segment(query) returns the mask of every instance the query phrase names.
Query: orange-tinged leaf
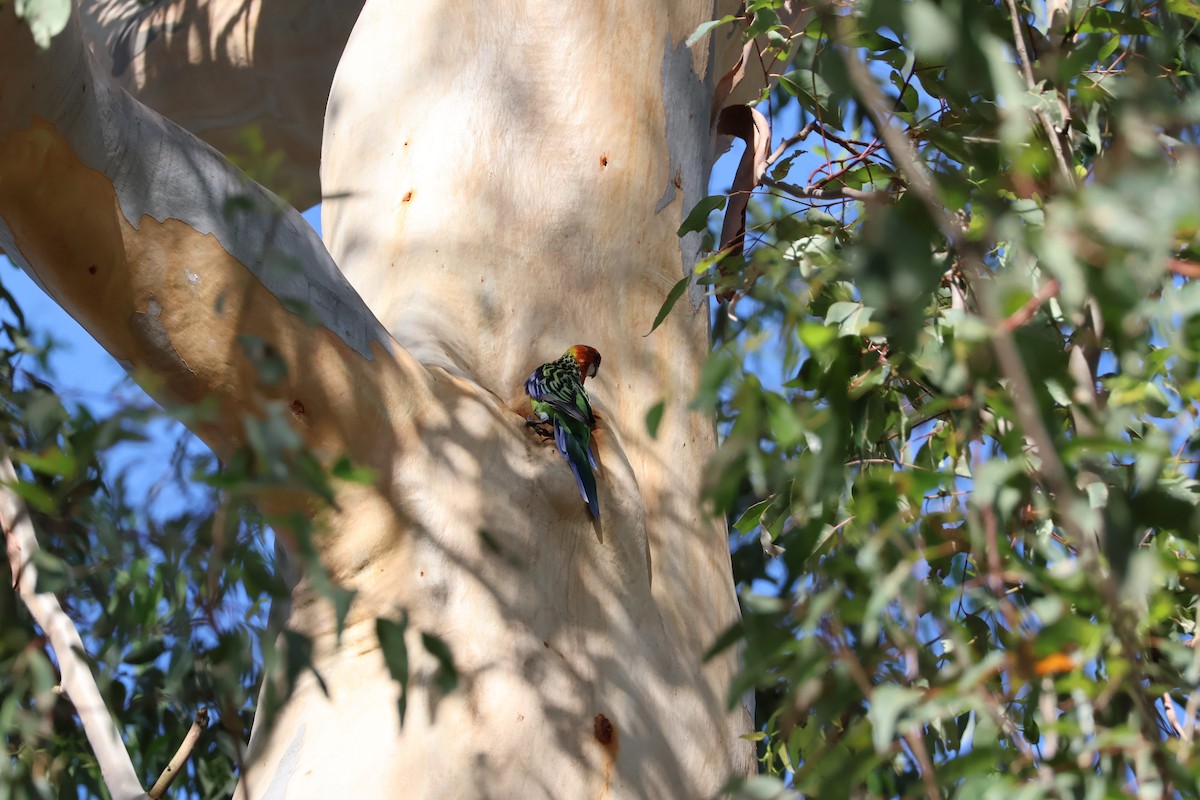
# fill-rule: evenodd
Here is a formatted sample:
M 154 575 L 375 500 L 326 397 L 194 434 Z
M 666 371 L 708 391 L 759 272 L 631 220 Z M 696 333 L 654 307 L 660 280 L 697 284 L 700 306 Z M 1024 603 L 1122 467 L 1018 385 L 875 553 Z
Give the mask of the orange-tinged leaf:
M 1068 672 L 1074 669 L 1077 665 L 1075 659 L 1066 653 L 1057 652 L 1045 657 L 1037 661 L 1035 665 L 1035 672 L 1039 675 L 1048 675 L 1063 672 Z

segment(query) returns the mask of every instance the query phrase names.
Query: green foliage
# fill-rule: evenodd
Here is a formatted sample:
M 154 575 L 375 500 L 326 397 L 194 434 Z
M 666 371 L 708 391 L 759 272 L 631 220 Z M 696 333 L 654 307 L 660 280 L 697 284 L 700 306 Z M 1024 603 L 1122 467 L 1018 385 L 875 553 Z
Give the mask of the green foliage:
M 653 332 L 667 317 L 680 297 L 685 293 L 690 283 L 690 279 L 687 277 L 680 279 L 669 292 L 652 325 L 651 332 Z
M 307 635 L 285 627 L 285 614 L 271 611 L 272 602 L 288 599 L 297 580 L 330 604 L 340 637 L 355 594 L 334 582 L 318 555 L 322 521 L 336 507 L 334 482 L 373 484 L 377 475 L 345 457 L 317 456 L 292 425 L 292 412 L 280 402 L 264 402 L 259 411 L 237 420 L 234 439 L 242 442 L 221 462 L 178 423 L 197 430 L 231 427 L 214 401 L 164 409 L 145 401 L 102 404 L 116 409 L 99 415 L 86 403 L 59 396 L 50 369 L 52 343 L 36 343 L 12 294 L 0 283 L 0 430 L 19 479 L 10 487 L 28 507 L 38 542 L 38 592 L 51 592 L 81 631 L 87 659 L 144 786 L 150 787 L 179 747 L 199 710 L 213 718 L 167 796 L 194 798 L 229 798 L 240 777 L 251 721 L 267 727 L 304 679 L 326 690 Z M 0 799 L 108 797 L 99 770 L 72 706 L 59 689 L 57 657 L 13 587 L 8 558 L 0 561 L 0 733 L 8 754 L 0 776 Z M 288 364 L 270 340 L 242 335 L 237 342 L 262 389 L 276 387 L 288 377 Z M 404 621 L 376 621 L 386 662 L 400 686 L 399 722 L 403 723 L 409 674 Z M 449 646 L 432 632 L 418 632 L 435 665 L 430 681 L 444 695 L 456 690 L 459 678 Z M 161 455 L 165 439 L 176 443 L 152 486 L 130 467 Z M 226 214 L 279 214 L 279 207 L 258 207 L 245 196 L 232 196 L 223 203 Z M 307 321 L 313 316 L 305 302 L 291 300 L 288 309 Z M 262 258 L 277 260 L 280 269 L 298 269 L 268 248 Z M 281 515 L 263 514 L 264 507 L 294 509 Z M 276 543 L 276 533 L 286 538 L 286 549 Z
M 354 594 L 334 583 L 317 554 L 321 505 L 333 502 L 332 480 L 370 483 L 375 475 L 342 457 L 326 468 L 294 432 L 281 405 L 267 405 L 263 415 L 242 420 L 242 445 L 223 464 L 174 422 L 168 424 L 177 443 L 155 486 L 129 476 L 128 465 L 137 462 L 139 449 L 160 448 L 168 412 L 148 404 L 119 407 L 110 417 L 98 418 L 83 404 L 67 402 L 42 377 L 48 348 L 33 345 L 13 299 L 0 288 L 10 313 L 0 323 L 8 348 L 0 348 L 0 404 L 8 446 L 20 480 L 13 488 L 28 505 L 40 545 L 38 590 L 52 592 L 82 630 L 88 658 L 139 774 L 148 787 L 180 746 L 197 710 L 208 709 L 219 723 L 208 727 L 170 794 L 181 797 L 227 798 L 236 785 L 252 718 L 267 726 L 307 674 L 323 689 L 308 637 L 283 627 L 283 616 L 269 614 L 270 603 L 290 596 L 290 575 L 302 574 L 309 587 L 332 605 L 339 628 L 348 615 Z M 0 561 L 0 610 L 6 621 L 0 633 L 0 731 L 9 752 L 6 770 L 0 770 L 0 797 L 69 798 L 108 796 L 71 704 L 57 691 L 56 657 L 15 592 L 6 559 Z M 455 690 L 459 678 L 448 646 L 435 635 L 422 632 L 422 641 L 438 665 L 431 679 L 443 694 Z M 272 349 L 256 339 L 244 342 L 265 385 L 280 380 L 287 368 Z M 258 512 L 262 500 L 279 496 L 309 496 L 317 513 L 276 518 Z M 403 642 L 380 627 L 389 663 L 404 688 L 409 678 Z M 199 426 L 215 421 L 213 404 L 171 408 L 171 415 Z M 289 565 L 275 547 L 273 531 L 285 531 L 292 544 Z M 155 502 L 163 497 L 175 498 L 167 511 Z
M 717 512 L 729 515 L 744 617 L 713 649 L 741 646 L 744 666 L 729 699 L 756 691 L 758 753 L 766 775 L 740 788 L 740 797 L 949 796 L 1119 796 L 1197 796 L 1200 761 L 1191 744 L 1197 711 L 1200 524 L 1196 414 L 1200 407 L 1200 222 L 1199 17 L 1188 4 L 1068 4 L 1067 14 L 1047 21 L 1043 4 L 868 0 L 849 6 L 819 5 L 800 29 L 778 25 L 777 2 L 749 2 L 755 30 L 771 35 L 761 57 L 778 79 L 763 109 L 789 142 L 749 208 L 746 257 L 703 261 L 702 285 L 731 302 L 716 311 L 716 341 L 696 404 L 719 415 L 723 437 L 705 492 Z
M 19 366 L 38 352 L 27 344 L 5 350 L 2 405 L 8 442 L 21 482 L 17 488 L 28 504 L 40 544 L 38 590 L 55 592 L 64 609 L 84 627 L 84 639 L 97 681 L 146 786 L 159 774 L 184 738 L 197 709 L 210 708 L 221 723 L 206 730 L 174 791 L 180 796 L 227 797 L 233 791 L 262 669 L 255 651 L 278 632 L 267 620 L 269 600 L 287 595 L 262 518 L 253 508 L 253 479 L 241 481 L 177 430 L 178 443 L 159 483 L 134 494 L 126 484 L 127 471 L 105 469 L 116 454 L 138 448 L 164 422 L 161 410 L 131 406 L 99 420 L 82 405 L 64 403 L 51 387 Z M 0 726 L 9 754 L 6 770 L 0 771 L 0 794 L 27 798 L 105 796 L 99 773 L 69 701 L 51 689 L 59 683 L 53 653 L 17 597 L 4 560 L 0 599 L 5 621 L 0 642 Z M 155 509 L 154 498 L 178 492 L 190 500 L 183 511 Z M 9 341 L 27 342 L 19 329 L 8 325 Z
M 698 202 L 683 221 L 678 230 L 678 235 L 682 236 L 691 232 L 697 232 L 705 230 L 709 216 L 714 211 L 723 209 L 727 202 L 727 197 L 719 195 L 704 198 Z
M 49 47 L 50 40 L 64 29 L 70 17 L 71 0 L 13 0 L 16 14 L 28 24 L 34 39 L 38 46 L 44 49 Z
M 210 710 L 218 723 L 207 729 L 170 794 L 181 797 L 224 798 L 231 796 L 240 772 L 251 720 L 268 725 L 306 675 L 325 689 L 307 636 L 283 627 L 283 616 L 268 613 L 272 601 L 286 599 L 297 574 L 332 606 L 340 633 L 355 595 L 332 581 L 317 553 L 321 509 L 334 503 L 333 480 L 371 483 L 375 474 L 341 456 L 326 468 L 295 433 L 281 404 L 267 404 L 263 414 L 242 420 L 243 445 L 222 463 L 173 422 L 177 444 L 158 484 L 135 487 L 120 464 L 137 463 L 128 448 L 159 446 L 167 412 L 149 404 L 120 407 L 110 416 L 98 419 L 82 404 L 65 402 L 40 375 L 46 364 L 46 349 L 32 345 L 18 307 L 1 288 L 13 320 L 0 318 L 0 330 L 10 346 L 0 349 L 0 408 L 20 482 L 12 487 L 29 507 L 40 544 L 38 590 L 53 592 L 82 630 L 88 658 L 139 774 L 148 787 L 175 753 L 199 708 Z M 0 562 L 0 610 L 6 621 L 0 633 L 0 730 L 10 754 L 6 770 L 0 770 L 0 797 L 69 798 L 108 796 L 71 704 L 58 693 L 56 658 L 14 590 L 6 558 Z M 377 620 L 386 662 L 401 686 L 400 723 L 409 679 L 403 624 Z M 421 632 L 421 641 L 437 665 L 430 680 L 444 695 L 457 689 L 458 675 L 449 646 L 433 633 Z M 243 340 L 265 386 L 283 378 L 287 367 L 264 341 Z M 314 513 L 267 517 L 258 510 L 263 500 L 281 496 L 310 497 Z M 213 404 L 170 408 L 171 415 L 198 426 L 216 422 Z M 286 531 L 290 544 L 288 560 L 275 547 L 273 531 Z M 166 495 L 180 508 L 165 512 L 154 501 Z

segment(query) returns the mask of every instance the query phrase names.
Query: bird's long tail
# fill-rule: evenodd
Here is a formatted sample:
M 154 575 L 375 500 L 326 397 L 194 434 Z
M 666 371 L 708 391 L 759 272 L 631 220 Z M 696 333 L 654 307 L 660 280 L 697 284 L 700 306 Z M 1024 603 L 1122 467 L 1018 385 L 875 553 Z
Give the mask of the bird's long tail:
M 591 453 L 586 431 L 583 438 L 574 434 L 556 419 L 554 423 L 554 429 L 556 444 L 560 452 L 567 461 L 576 480 L 583 499 L 587 505 L 592 516 L 596 519 L 600 518 L 597 487 L 593 470 L 595 460 Z

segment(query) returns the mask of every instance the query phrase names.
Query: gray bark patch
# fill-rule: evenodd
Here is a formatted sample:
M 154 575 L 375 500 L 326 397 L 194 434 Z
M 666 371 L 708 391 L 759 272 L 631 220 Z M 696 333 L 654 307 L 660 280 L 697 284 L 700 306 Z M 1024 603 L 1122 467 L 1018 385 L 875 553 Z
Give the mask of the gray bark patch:
M 145 311 L 135 311 L 129 321 L 130 328 L 141 347 L 145 365 L 158 374 L 165 375 L 180 375 L 190 378 L 195 376 L 188 366 L 178 355 L 170 338 L 169 333 L 161 320 L 162 306 L 153 293 L 150 293 Z
M 661 71 L 662 91 L 669 159 L 669 166 L 663 193 L 657 203 L 655 211 L 659 213 L 673 202 L 678 193 L 682 192 L 682 214 L 686 215 L 706 194 L 712 154 L 709 120 L 712 92 L 711 76 L 699 76 L 694 72 L 692 55 L 684 41 L 673 47 L 669 34 L 665 43 Z M 683 236 L 680 245 L 682 275 L 690 275 L 698 260 L 702 233 L 693 232 Z M 703 294 L 694 283 L 688 292 L 694 309 L 703 302 Z

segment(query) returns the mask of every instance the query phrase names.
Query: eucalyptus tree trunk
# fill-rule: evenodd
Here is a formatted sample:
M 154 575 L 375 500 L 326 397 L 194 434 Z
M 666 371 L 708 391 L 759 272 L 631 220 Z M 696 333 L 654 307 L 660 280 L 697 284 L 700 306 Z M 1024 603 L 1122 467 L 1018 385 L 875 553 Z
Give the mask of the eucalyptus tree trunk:
M 311 179 L 311 155 L 285 144 L 316 136 L 302 91 L 323 92 L 338 47 L 315 55 L 310 74 L 241 79 L 289 63 L 289 15 L 271 2 L 247 3 L 244 18 L 215 3 L 180 6 L 180 21 L 130 53 L 125 73 L 114 69 L 113 25 L 99 2 L 40 52 L 8 3 L 0 8 L 0 245 L 147 387 L 167 403 L 215 397 L 221 411 L 194 429 L 222 457 L 243 443 L 243 418 L 281 408 L 310 447 L 330 462 L 345 454 L 377 475 L 374 485 L 338 484 L 337 511 L 323 512 L 318 540 L 329 573 L 357 594 L 339 642 L 331 609 L 303 579 L 295 590 L 289 625 L 314 639 L 314 661 L 329 695 L 309 675 L 268 728 L 255 726 L 241 798 L 395 797 L 450 798 L 708 797 L 754 765 L 747 709 L 726 710 L 734 654 L 704 661 L 705 650 L 738 617 L 724 525 L 704 514 L 699 497 L 702 470 L 716 443 L 712 420 L 688 411 L 708 346 L 707 307 L 696 292 L 647 337 L 666 292 L 694 265 L 697 241 L 675 237 L 681 218 L 705 192 L 713 146 L 710 118 L 715 81 L 732 63 L 738 42 L 682 44 L 698 24 L 721 12 L 710 2 L 617 0 L 570 5 L 504 0 L 368 1 L 350 36 L 329 92 L 321 164 L 325 247 L 295 213 L 188 132 L 134 99 L 112 75 L 143 98 L 203 135 L 204 120 L 250 118 L 301 184 Z M 604 366 L 588 386 L 598 417 L 600 520 L 592 521 L 562 458 L 524 426 L 523 381 L 533 368 L 579 342 L 599 348 Z M 407 613 L 412 676 L 403 728 L 397 717 L 398 686 L 384 665 L 374 621 Z M 235 19 L 253 58 L 221 60 L 230 48 L 200 46 L 160 57 L 154 46 L 209 19 Z M 432 632 L 448 642 L 461 677 L 459 690 L 441 697 L 418 632 Z M 271 385 L 259 380 L 244 336 L 259 337 L 287 362 L 286 378 Z M 215 76 L 196 104 L 155 84 L 155 75 Z M 656 437 L 648 435 L 645 416 L 660 401 L 665 407 Z M 280 498 L 274 511 L 308 511 L 301 501 Z M 277 94 L 295 110 L 272 119 Z
M 241 165 L 253 168 L 256 179 L 303 211 L 321 200 L 318 176 L 323 117 L 334 72 L 363 0 L 204 0 L 91 0 L 80 4 L 81 27 L 99 70 L 146 105 L 184 127 Z

